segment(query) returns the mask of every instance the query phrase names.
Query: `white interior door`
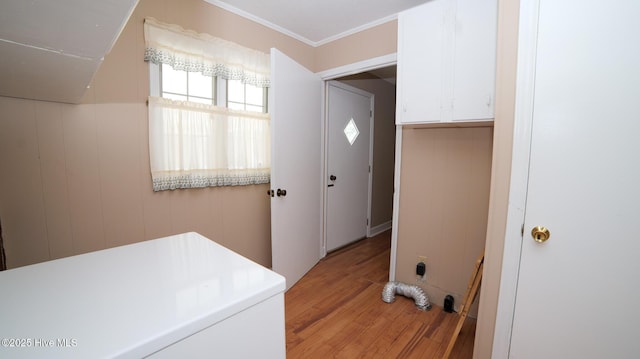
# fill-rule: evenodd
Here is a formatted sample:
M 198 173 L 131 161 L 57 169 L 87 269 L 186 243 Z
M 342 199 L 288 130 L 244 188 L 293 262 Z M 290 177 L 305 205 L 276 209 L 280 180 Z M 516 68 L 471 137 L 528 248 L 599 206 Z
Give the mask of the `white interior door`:
M 322 81 L 318 76 L 277 50 L 271 49 L 271 86 L 269 94 L 269 110 L 271 115 L 272 149 L 271 187 L 274 192 L 271 203 L 272 269 L 285 277 L 287 290 L 294 285 L 304 274 L 318 262 L 321 253 L 322 229 L 322 130 L 321 112 L 322 96 Z
M 336 81 L 332 81 L 328 83 L 327 138 L 327 189 L 326 216 L 326 242 L 328 251 L 336 249 L 359 239 L 366 237 L 370 202 L 370 153 L 373 107 L 373 95 L 369 93 Z
M 637 324 L 640 320 L 640 288 L 638 284 L 640 243 L 637 226 L 640 215 L 640 106 L 640 42 L 636 39 L 640 31 L 640 2 L 633 0 L 610 1 L 605 4 L 596 2 L 539 0 L 539 18 L 529 177 L 522 248 L 510 350 L 510 358 L 635 358 L 640 352 Z M 530 233 L 534 226 L 546 226 L 551 237 L 544 243 L 534 241 Z

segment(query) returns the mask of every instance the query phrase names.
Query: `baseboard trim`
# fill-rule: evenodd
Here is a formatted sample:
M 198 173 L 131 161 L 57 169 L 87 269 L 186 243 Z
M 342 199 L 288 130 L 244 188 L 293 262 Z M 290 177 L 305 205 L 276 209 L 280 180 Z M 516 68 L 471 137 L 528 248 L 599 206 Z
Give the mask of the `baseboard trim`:
M 388 221 L 373 227 L 369 227 L 367 237 L 373 237 L 383 232 L 392 228 L 392 220 Z

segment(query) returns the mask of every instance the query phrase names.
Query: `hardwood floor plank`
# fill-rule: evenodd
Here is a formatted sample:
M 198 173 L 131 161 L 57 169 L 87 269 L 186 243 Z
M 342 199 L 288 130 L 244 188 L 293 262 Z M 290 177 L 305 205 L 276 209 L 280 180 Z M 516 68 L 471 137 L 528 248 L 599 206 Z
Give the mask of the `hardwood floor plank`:
M 294 327 L 294 333 L 299 334 L 319 321 L 330 317 L 335 312 L 339 310 L 349 303 L 352 299 L 352 296 L 356 295 L 366 289 L 371 283 L 357 283 L 357 285 L 346 290 L 342 290 L 332 293 L 332 295 L 325 298 L 324 303 L 329 303 L 326 305 L 318 306 L 314 306 L 311 311 L 305 312 L 298 316 L 299 321 L 292 323 Z
M 463 359 L 472 358 L 473 354 L 473 347 L 475 336 L 476 324 L 476 320 L 471 318 L 471 319 L 468 318 L 465 322 L 460 333 L 456 342 L 456 345 L 452 351 L 449 359 Z
M 444 313 L 441 307 L 434 305 L 431 311 L 421 311 L 417 309 L 413 299 L 397 295 L 394 303 L 386 303 L 381 300 L 382 287 L 387 283 L 389 274 L 390 230 L 380 235 L 360 241 L 330 254 L 320 262 L 285 294 L 287 358 L 440 358 L 457 323 L 458 315 L 454 313 Z M 475 320 L 468 318 L 462 329 L 451 358 L 467 359 L 472 357 L 475 328 Z

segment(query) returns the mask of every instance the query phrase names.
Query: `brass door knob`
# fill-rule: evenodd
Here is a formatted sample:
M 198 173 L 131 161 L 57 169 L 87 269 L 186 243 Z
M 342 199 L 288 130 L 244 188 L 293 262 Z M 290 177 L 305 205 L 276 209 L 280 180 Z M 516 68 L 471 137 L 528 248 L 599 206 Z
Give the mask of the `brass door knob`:
M 541 226 L 537 226 L 532 229 L 531 234 L 534 240 L 539 243 L 543 243 L 547 241 L 548 240 L 550 236 L 550 231 L 545 227 Z

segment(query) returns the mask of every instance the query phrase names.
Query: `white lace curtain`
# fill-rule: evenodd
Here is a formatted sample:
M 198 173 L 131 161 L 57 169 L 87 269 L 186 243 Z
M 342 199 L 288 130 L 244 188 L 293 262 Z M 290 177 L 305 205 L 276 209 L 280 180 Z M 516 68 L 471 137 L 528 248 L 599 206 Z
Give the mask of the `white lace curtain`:
M 270 182 L 270 122 L 268 114 L 235 110 L 209 105 L 173 100 L 151 96 L 149 100 L 149 147 L 151 171 L 154 191 L 212 186 L 245 185 L 266 183 Z M 208 35 L 192 33 L 174 25 L 162 24 L 152 19 L 145 19 L 145 39 L 146 43 L 145 60 L 170 65 L 178 70 L 197 71 L 210 76 L 218 76 L 228 79 L 239 79 L 247 83 L 260 86 L 269 86 L 269 56 Z
M 150 159 L 154 191 L 161 190 L 212 186 L 241 185 L 268 183 L 270 179 L 270 152 L 269 119 L 268 114 L 230 110 L 210 105 L 178 101 L 150 96 L 149 107 L 149 137 Z
M 170 65 L 177 70 L 196 72 L 209 76 L 218 76 L 225 79 L 240 80 L 245 83 L 260 87 L 269 87 L 270 60 L 269 55 L 256 50 L 250 49 L 228 41 L 205 34 L 183 29 L 177 25 L 163 23 L 153 18 L 146 18 L 144 23 L 145 41 L 145 61 Z

